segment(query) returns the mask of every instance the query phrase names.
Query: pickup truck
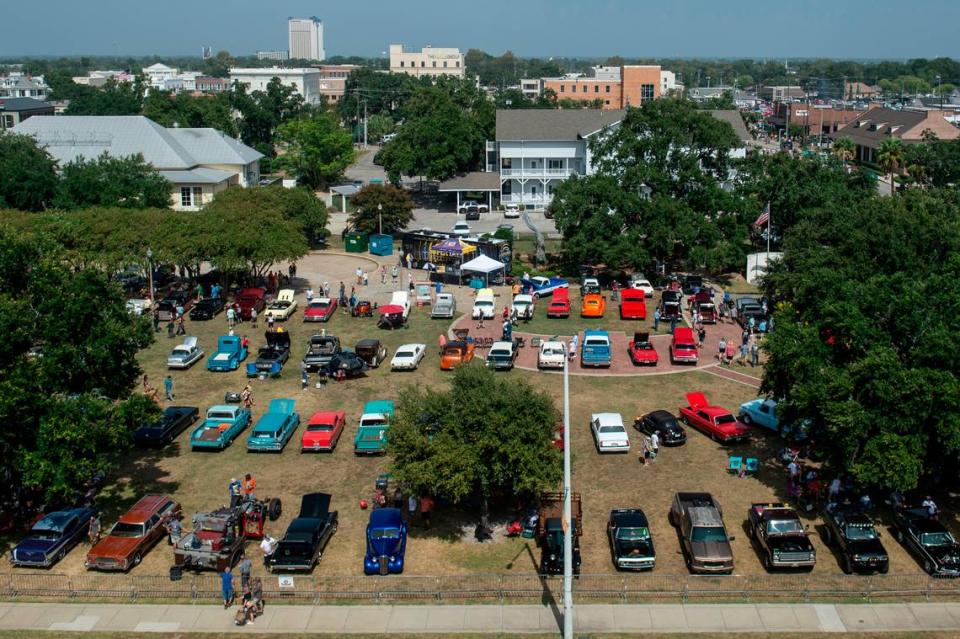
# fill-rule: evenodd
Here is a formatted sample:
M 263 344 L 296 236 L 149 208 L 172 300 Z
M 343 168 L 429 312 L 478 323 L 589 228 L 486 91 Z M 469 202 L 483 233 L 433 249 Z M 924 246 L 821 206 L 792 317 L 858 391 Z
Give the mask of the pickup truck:
M 929 516 L 925 508 L 908 506 L 894 511 L 894 536 L 918 560 L 925 572 L 933 576 L 955 578 L 960 577 L 960 546 L 951 533 L 943 524 Z
M 536 299 L 552 295 L 558 289 L 565 288 L 569 288 L 569 281 L 563 278 L 557 277 L 534 276 L 526 280 L 524 280 L 522 284 L 525 291 L 529 291 L 532 296 Z
M 243 346 L 241 338 L 236 335 L 225 335 L 218 337 L 217 350 L 208 358 L 206 366 L 209 371 L 221 372 L 237 370 L 242 362 L 247 358 L 247 348 Z
M 702 391 L 685 394 L 689 406 L 679 408 L 681 420 L 686 424 L 702 432 L 715 441 L 726 443 L 742 442 L 749 439 L 751 432 L 751 428 L 739 420 L 728 410 L 722 407 L 710 405 Z
M 246 377 L 256 377 L 262 374 L 277 378 L 281 373 L 283 365 L 289 360 L 291 343 L 290 333 L 283 330 L 272 330 L 265 333 L 265 345 L 258 349 L 256 361 L 246 365 Z
M 540 574 L 562 574 L 564 567 L 563 492 L 543 492 L 540 496 L 540 506 L 538 512 L 536 539 L 542 550 L 540 566 Z M 581 563 L 580 545 L 579 540 L 583 533 L 582 524 L 582 505 L 580 493 L 571 493 L 571 507 L 573 523 L 573 573 L 579 575 Z
M 493 343 L 489 351 L 487 358 L 487 366 L 495 370 L 511 370 L 519 353 L 519 348 L 520 338 L 514 338 L 512 342 L 508 341 L 498 341 Z
M 571 309 L 569 298 L 569 290 L 566 288 L 560 288 L 555 290 L 546 312 L 547 317 L 552 318 L 565 318 L 569 317 Z
M 674 497 L 669 515 L 670 521 L 678 530 L 682 549 L 688 568 L 692 573 L 715 574 L 729 574 L 733 572 L 734 564 L 730 542 L 734 538 L 728 537 L 723 520 L 721 505 L 708 493 L 694 493 L 678 492 Z
M 609 335 L 606 330 L 585 330 L 581 351 L 581 367 L 589 366 L 610 367 L 612 355 L 611 343 Z
M 342 349 L 339 337 L 317 333 L 311 336 L 308 342 L 306 354 L 304 355 L 303 362 L 306 366 L 308 370 L 318 370 L 323 368 L 328 365 L 335 356 L 340 353 Z
M 670 353 L 671 363 L 691 363 L 696 364 L 698 361 L 698 355 L 697 340 L 692 328 L 684 326 L 678 326 L 675 329 L 671 338 Z
M 846 574 L 876 572 L 886 574 L 889 569 L 889 557 L 880 539 L 880 535 L 875 529 L 873 521 L 857 507 L 850 504 L 831 504 L 823 511 L 822 516 L 824 523 L 822 537 L 825 544 L 829 547 L 835 548 L 840 556 L 840 566 Z
M 216 405 L 208 408 L 204 421 L 191 433 L 190 442 L 192 449 L 214 449 L 223 450 L 248 426 L 251 420 L 250 410 L 234 404 L 228 405 Z
M 303 495 L 299 515 L 291 522 L 273 554 L 268 557 L 265 563 L 269 572 L 288 571 L 310 571 L 321 559 L 326 546 L 338 528 L 338 511 L 330 511 L 331 495 L 319 492 Z
M 816 552 L 808 537 L 806 530 L 795 510 L 782 503 L 753 503 L 748 511 L 748 526 L 751 537 L 759 548 L 764 568 L 768 571 L 776 569 L 800 569 L 809 571 L 813 569 L 816 563 Z
M 655 567 L 656 554 L 646 515 L 641 509 L 615 509 L 611 511 L 607 525 L 607 530 L 613 563 L 618 570 L 651 570 Z
M 646 319 L 645 291 L 639 289 L 629 288 L 621 291 L 620 316 L 622 320 L 635 319 L 642 320 Z
M 357 433 L 354 439 L 354 451 L 356 455 L 374 455 L 385 454 L 388 439 L 387 433 L 395 411 L 394 401 L 389 400 L 376 400 L 367 402 L 364 406 L 360 420 Z
M 456 313 L 456 300 L 452 293 L 437 293 L 431 312 L 431 318 L 448 318 L 452 319 Z
M 245 321 L 251 320 L 251 312 L 254 308 L 260 315 L 265 309 L 265 305 L 266 289 L 259 287 L 246 288 L 241 289 L 237 296 L 235 301 L 239 311 L 240 318 Z

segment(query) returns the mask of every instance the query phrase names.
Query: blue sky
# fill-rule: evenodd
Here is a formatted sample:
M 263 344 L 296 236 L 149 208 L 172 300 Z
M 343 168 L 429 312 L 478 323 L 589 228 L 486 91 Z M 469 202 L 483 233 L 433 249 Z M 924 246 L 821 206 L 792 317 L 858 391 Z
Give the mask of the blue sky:
M 377 56 L 393 41 L 418 48 L 425 45 L 477 48 L 498 54 L 509 49 L 520 56 L 733 57 L 828 57 L 861 58 L 960 57 L 960 0 L 799 0 L 771 2 L 736 0 L 501 0 L 312 0 L 43 0 L 39 2 L 5 2 L 0 27 L 0 56 L 97 54 L 146 55 L 198 54 L 202 44 L 244 55 L 259 49 L 286 49 L 286 17 L 316 15 L 325 21 L 327 54 Z

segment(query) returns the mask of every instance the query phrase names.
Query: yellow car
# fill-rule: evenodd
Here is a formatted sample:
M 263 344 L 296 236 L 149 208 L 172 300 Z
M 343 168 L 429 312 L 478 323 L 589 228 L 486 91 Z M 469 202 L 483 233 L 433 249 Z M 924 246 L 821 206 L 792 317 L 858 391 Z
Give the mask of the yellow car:
M 297 307 L 297 303 L 294 290 L 290 289 L 282 289 L 279 292 L 276 300 L 269 304 L 264 313 L 264 317 L 272 316 L 274 320 L 283 321 L 287 319 L 293 314 Z

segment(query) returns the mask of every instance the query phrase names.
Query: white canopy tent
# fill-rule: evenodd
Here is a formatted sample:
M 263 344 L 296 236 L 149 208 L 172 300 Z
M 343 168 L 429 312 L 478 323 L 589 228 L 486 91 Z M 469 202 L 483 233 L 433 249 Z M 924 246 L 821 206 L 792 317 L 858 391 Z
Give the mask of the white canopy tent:
M 484 274 L 486 283 L 489 286 L 489 275 L 497 271 L 505 269 L 505 265 L 501 262 L 482 254 L 477 257 L 465 263 L 461 267 L 461 272 L 467 271 Z

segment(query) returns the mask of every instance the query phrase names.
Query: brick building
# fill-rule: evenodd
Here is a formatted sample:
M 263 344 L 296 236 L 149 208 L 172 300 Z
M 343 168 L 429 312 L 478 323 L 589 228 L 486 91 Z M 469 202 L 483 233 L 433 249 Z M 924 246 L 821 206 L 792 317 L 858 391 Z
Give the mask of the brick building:
M 664 79 L 664 73 L 658 65 L 625 65 L 621 67 L 611 67 L 601 66 L 593 67 L 588 75 L 572 74 L 557 78 L 543 78 L 543 90 L 550 89 L 555 93 L 558 100 L 571 100 L 590 103 L 599 101 L 598 106 L 603 109 L 622 109 L 628 106 L 640 106 L 643 102 L 661 97 L 662 93 L 661 87 L 671 85 L 669 76 Z

